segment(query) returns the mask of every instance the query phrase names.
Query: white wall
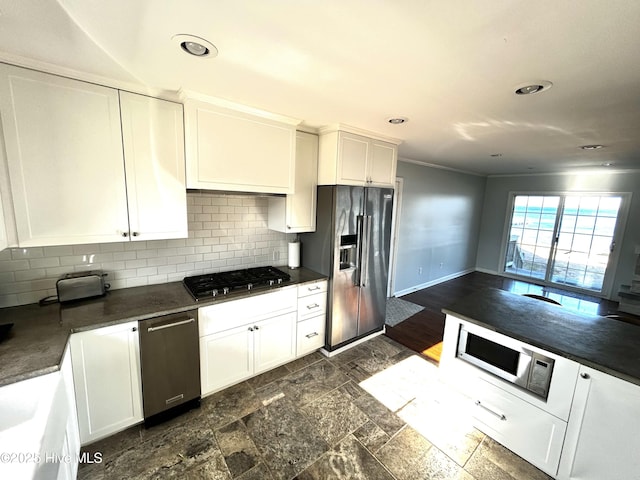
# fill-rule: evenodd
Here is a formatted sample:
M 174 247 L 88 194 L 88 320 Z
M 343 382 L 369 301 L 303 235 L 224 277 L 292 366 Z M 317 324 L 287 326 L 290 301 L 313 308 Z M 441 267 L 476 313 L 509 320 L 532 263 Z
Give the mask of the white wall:
M 486 178 L 473 175 L 411 163 L 402 160 L 398 162 L 397 176 L 403 178 L 404 184 L 398 238 L 398 245 L 396 261 L 395 294 L 401 295 L 474 269 L 476 262 L 476 254 Z
M 0 307 L 5 307 L 33 303 L 44 297 L 56 294 L 55 283 L 60 276 L 68 272 L 101 269 L 108 273 L 107 280 L 112 289 L 179 281 L 185 276 L 266 265 L 287 265 L 287 235 L 267 229 L 267 198 L 247 195 L 227 195 L 205 192 L 187 193 L 189 228 L 188 239 L 165 240 L 26 248 L 10 248 L 0 252 Z
M 534 193 L 555 192 L 631 192 L 632 196 L 628 219 L 622 242 L 618 242 L 620 253 L 611 298 L 615 298 L 620 285 L 630 283 L 633 273 L 635 245 L 640 245 L 640 172 L 636 171 L 607 173 L 577 174 L 502 176 L 489 177 L 487 180 L 480 235 L 477 254 L 477 269 L 497 273 L 499 266 L 501 245 L 506 219 L 510 213 L 507 209 L 510 192 L 530 192 Z

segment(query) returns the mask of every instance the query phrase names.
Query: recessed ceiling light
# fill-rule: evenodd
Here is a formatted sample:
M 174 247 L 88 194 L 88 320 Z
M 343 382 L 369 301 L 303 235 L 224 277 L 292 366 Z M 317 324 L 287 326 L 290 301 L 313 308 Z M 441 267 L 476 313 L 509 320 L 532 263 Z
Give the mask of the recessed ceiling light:
M 601 165 L 606 167 L 613 166 L 613 163 L 609 162 L 604 162 L 606 163 L 602 163 Z
M 217 48 L 210 42 L 202 38 L 191 35 L 181 34 L 172 36 L 172 40 L 178 43 L 183 51 L 199 58 L 213 58 L 217 56 L 218 52 Z
M 493 153 L 495 154 L 490 154 L 491 157 L 502 157 L 502 154 L 500 153 Z
M 394 125 L 397 125 L 405 123 L 409 120 L 407 119 L 409 118 L 397 116 L 399 117 L 391 117 L 387 119 L 387 122 Z
M 604 148 L 604 146 L 599 144 L 593 144 L 589 145 L 586 145 L 580 146 L 581 149 L 586 150 L 595 150 L 599 149 Z
M 521 85 L 516 87 L 515 92 L 518 95 L 526 95 L 538 93 L 547 90 L 553 86 L 552 82 L 546 81 L 538 81 L 533 83 Z

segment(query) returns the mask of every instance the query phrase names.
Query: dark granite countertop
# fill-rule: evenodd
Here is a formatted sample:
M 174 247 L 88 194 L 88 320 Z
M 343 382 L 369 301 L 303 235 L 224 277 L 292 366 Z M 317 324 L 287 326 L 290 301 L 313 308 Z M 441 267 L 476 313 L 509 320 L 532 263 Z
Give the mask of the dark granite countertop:
M 205 300 L 194 301 L 181 282 L 144 286 L 110 291 L 103 297 L 75 302 L 67 305 L 54 304 L 41 307 L 37 304 L 0 309 L 0 323 L 15 323 L 8 337 L 0 343 L 0 386 L 9 384 L 57 371 L 59 366 L 70 334 L 131 321 L 135 321 L 198 308 L 204 306 L 238 299 L 263 293 L 287 286 L 301 284 L 327 278 L 322 275 L 305 268 L 293 269 L 277 266 L 291 275 L 291 281 L 277 286 L 260 288 Z
M 640 327 L 604 317 L 576 313 L 562 307 L 538 300 L 496 289 L 484 289 L 466 297 L 441 311 L 445 313 L 487 328 L 601 371 L 631 382 L 640 385 Z

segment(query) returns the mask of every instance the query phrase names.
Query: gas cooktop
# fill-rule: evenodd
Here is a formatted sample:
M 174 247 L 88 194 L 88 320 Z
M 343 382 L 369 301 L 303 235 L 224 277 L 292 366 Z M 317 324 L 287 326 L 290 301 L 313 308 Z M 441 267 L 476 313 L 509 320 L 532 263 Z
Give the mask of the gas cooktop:
M 274 267 L 268 266 L 266 267 L 260 267 L 186 277 L 183 280 L 183 284 L 195 300 L 229 294 L 234 291 L 249 290 L 262 286 L 271 286 L 283 283 L 290 280 L 290 275 Z

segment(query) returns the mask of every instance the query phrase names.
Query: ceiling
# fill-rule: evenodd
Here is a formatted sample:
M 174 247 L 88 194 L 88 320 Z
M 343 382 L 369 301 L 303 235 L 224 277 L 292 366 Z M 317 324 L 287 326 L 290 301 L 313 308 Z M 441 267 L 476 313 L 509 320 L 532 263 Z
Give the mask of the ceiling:
M 640 169 L 640 3 L 636 0 L 537 0 L 493 0 L 478 7 L 478 0 L 327 0 L 315 3 L 309 0 L 50 0 L 0 0 L 0 60 L 109 83 L 163 91 L 189 90 L 303 120 L 308 127 L 342 123 L 403 140 L 398 150 L 401 158 L 481 174 L 541 173 L 565 171 Z M 178 33 L 204 37 L 218 47 L 218 57 L 204 60 L 185 54 L 171 38 Z M 553 88 L 533 95 L 515 95 L 515 88 L 545 80 L 553 82 Z M 401 126 L 386 123 L 390 116 L 405 116 L 410 120 Z M 584 151 L 579 146 L 599 143 L 606 148 Z

